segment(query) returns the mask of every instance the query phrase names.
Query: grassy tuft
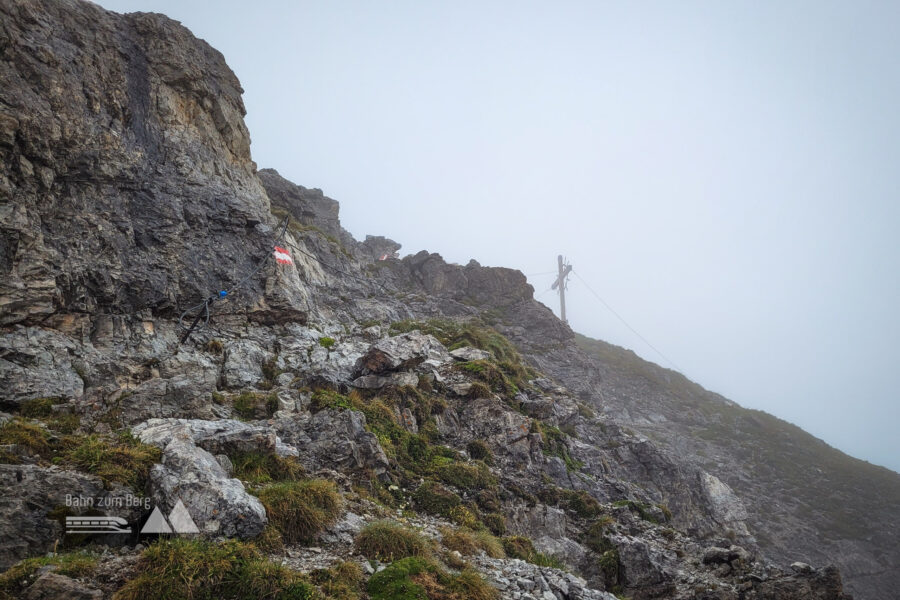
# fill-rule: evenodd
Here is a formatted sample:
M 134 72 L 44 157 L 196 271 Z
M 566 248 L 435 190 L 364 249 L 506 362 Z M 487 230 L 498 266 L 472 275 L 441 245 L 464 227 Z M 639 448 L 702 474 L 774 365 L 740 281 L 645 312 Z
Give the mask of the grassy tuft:
M 457 462 L 441 465 L 435 470 L 435 475 L 443 482 L 465 490 L 478 490 L 495 487 L 497 483 L 496 479 L 485 464 L 479 461 L 473 461 L 467 464 Z
M 114 442 L 98 435 L 75 436 L 70 440 L 71 448 L 62 455 L 60 462 L 72 464 L 79 469 L 98 476 L 108 485 L 112 482 L 120 482 L 140 491 L 144 488 L 151 467 L 161 459 L 161 449 L 141 443 L 128 432 L 122 432 Z
M 113 595 L 114 600 L 245 600 L 256 599 L 279 600 L 313 600 L 321 597 L 314 586 L 303 576 L 265 558 L 254 545 L 230 539 L 220 543 L 182 538 L 158 541 L 145 550 L 138 564 L 138 575 Z
M 376 559 L 384 562 L 388 562 L 408 557 L 426 557 L 431 555 L 429 544 L 420 534 L 388 519 L 371 523 L 364 527 L 355 540 L 355 545 L 358 552 L 371 559 Z
M 561 569 L 566 569 L 565 564 L 554 556 L 542 554 L 535 549 L 533 543 L 529 538 L 522 536 L 503 537 L 501 542 L 508 557 L 521 559 L 539 566 L 543 566 Z
M 295 457 L 281 457 L 273 453 L 257 452 L 240 452 L 231 454 L 229 458 L 234 466 L 234 477 L 255 484 L 283 481 L 295 481 L 301 479 L 305 473 L 303 467 Z
M 321 590 L 329 600 L 357 600 L 363 587 L 364 577 L 362 569 L 357 563 L 348 561 L 337 564 L 328 569 L 318 569 L 310 573 L 310 578 Z
M 239 394 L 233 404 L 233 408 L 240 418 L 246 420 L 260 419 L 273 416 L 278 409 L 278 399 L 276 394 L 265 394 L 246 391 Z
M 440 484 L 432 481 L 425 481 L 416 491 L 413 495 L 413 501 L 417 509 L 435 515 L 449 517 L 451 510 L 461 504 L 461 498 L 457 495 Z
M 324 348 L 329 349 L 335 345 L 336 341 L 334 338 L 325 336 L 319 338 L 318 342 L 320 346 Z
M 501 541 L 486 531 L 474 531 L 467 529 L 445 529 L 441 530 L 443 544 L 450 550 L 455 550 L 464 555 L 476 555 L 482 551 L 492 558 L 505 558 L 505 552 Z
M 371 600 L 497 600 L 500 594 L 473 570 L 466 568 L 458 575 L 452 575 L 445 572 L 432 561 L 416 557 L 410 557 L 395 562 L 370 578 L 367 588 Z
M 0 445 L 12 444 L 24 447 L 36 455 L 48 458 L 51 452 L 50 436 L 47 430 L 35 424 L 20 418 L 14 418 L 0 425 Z
M 467 452 L 472 459 L 481 460 L 486 464 L 491 466 L 494 462 L 493 455 L 486 442 L 482 440 L 472 440 L 467 446 Z
M 319 479 L 306 479 L 306 480 L 277 483 L 261 488 L 257 494 L 265 508 L 270 522 L 281 534 L 285 543 L 312 543 L 321 531 L 335 522 L 342 512 L 342 499 L 333 482 Z

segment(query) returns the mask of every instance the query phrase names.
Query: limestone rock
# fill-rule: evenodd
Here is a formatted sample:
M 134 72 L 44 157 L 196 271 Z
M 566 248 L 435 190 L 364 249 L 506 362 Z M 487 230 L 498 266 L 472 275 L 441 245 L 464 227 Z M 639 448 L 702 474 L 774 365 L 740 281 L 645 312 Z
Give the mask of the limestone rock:
M 246 538 L 256 537 L 263 529 L 267 521 L 265 509 L 257 498 L 247 493 L 240 481 L 230 477 L 212 454 L 194 444 L 187 435 L 174 435 L 164 449 L 162 463 L 154 466 L 150 473 L 151 492 L 158 505 L 167 513 L 181 500 L 201 532 L 207 535 Z
M 392 371 L 405 370 L 410 370 L 427 361 L 437 364 L 445 363 L 450 360 L 449 354 L 442 344 L 432 336 L 424 334 L 418 331 L 413 331 L 392 337 L 385 338 L 373 344 L 357 363 L 357 370 L 362 374 L 369 373 L 380 374 Z
M 471 347 L 472 346 L 464 346 L 450 351 L 450 354 L 455 360 L 466 361 L 485 360 L 491 358 L 491 353 L 486 351 Z
M 84 585 L 69 577 L 52 572 L 48 572 L 42 575 L 25 591 L 24 600 L 100 600 L 103 596 L 101 591 Z
M 80 514 L 85 509 L 80 507 L 67 508 L 67 498 L 88 499 L 96 505 L 125 506 L 126 497 L 132 492 L 121 486 L 116 486 L 109 490 L 105 489 L 102 481 L 96 477 L 55 467 L 46 468 L 34 465 L 16 465 L 0 464 L 0 516 L 0 570 L 4 570 L 17 560 L 49 550 L 54 542 L 63 538 L 63 527 L 57 519 L 49 514 L 54 511 L 60 514 Z M 108 513 L 135 522 L 139 515 L 136 509 L 116 509 Z M 111 535 L 95 538 L 108 543 L 123 543 L 122 536 Z

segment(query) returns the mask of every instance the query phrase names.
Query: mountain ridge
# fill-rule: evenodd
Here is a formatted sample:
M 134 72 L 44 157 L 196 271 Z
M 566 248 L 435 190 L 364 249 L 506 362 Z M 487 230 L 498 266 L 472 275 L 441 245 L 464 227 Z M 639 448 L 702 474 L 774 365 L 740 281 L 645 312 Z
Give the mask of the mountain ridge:
M 576 335 L 535 299 L 524 274 L 510 268 L 450 264 L 428 251 L 394 259 L 400 245 L 380 235 L 358 242 L 340 227 L 337 202 L 252 163 L 239 83 L 219 53 L 162 14 L 114 14 L 78 0 L 19 0 L 0 6 L 0 76 L 0 184 L 3 239 L 0 292 L 0 453 L 2 566 L 32 556 L 0 577 L 0 594 L 38 595 L 55 585 L 100 597 L 149 598 L 166 583 L 152 561 L 187 549 L 192 556 L 229 552 L 271 572 L 280 590 L 332 596 L 321 569 L 377 569 L 401 578 L 403 567 L 428 573 L 441 598 L 461 598 L 458 586 L 491 582 L 487 598 L 612 598 L 611 591 L 637 598 L 845 598 L 837 568 L 775 565 L 754 540 L 753 516 L 726 480 L 685 457 L 673 440 L 655 441 L 609 411 L 656 409 L 658 396 L 576 346 Z M 63 535 L 65 491 L 104 499 L 144 494 L 167 513 L 181 501 L 207 539 L 155 543 L 143 554 L 135 541 L 100 538 L 114 550 L 85 559 L 96 565 L 84 571 L 38 571 L 59 543 L 76 545 L 66 561 L 80 561 L 79 542 Z M 244 289 L 212 304 L 210 320 L 180 344 L 179 314 L 250 273 L 277 241 L 294 256 L 291 268 L 265 263 Z M 431 562 L 403 563 L 362 543 L 386 520 L 422 541 Z M 298 532 L 297 498 L 321 505 L 310 531 Z M 878 540 L 853 554 L 864 565 L 880 564 L 870 554 L 884 545 Z M 349 597 L 381 594 L 375 573 Z M 134 507 L 121 515 L 134 523 L 145 517 Z M 284 219 L 289 227 L 281 240 L 275 226 Z M 882 587 L 859 588 L 877 598 Z

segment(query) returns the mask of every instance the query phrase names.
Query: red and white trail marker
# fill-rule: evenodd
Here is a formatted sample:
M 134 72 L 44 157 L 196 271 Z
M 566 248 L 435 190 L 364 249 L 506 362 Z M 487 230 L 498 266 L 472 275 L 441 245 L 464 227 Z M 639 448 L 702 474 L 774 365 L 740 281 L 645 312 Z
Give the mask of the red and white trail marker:
M 293 260 L 287 250 L 277 246 L 275 246 L 274 249 L 273 254 L 276 261 L 281 264 L 293 264 Z

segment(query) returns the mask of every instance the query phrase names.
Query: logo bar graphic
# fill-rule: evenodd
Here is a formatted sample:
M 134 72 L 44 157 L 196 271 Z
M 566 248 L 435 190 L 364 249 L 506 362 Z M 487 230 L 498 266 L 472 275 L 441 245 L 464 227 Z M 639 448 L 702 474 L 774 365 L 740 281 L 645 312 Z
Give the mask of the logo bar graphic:
M 114 533 L 131 533 L 131 529 L 126 520 L 120 517 L 96 516 L 66 516 L 65 527 L 66 533 L 97 533 L 101 534 Z

